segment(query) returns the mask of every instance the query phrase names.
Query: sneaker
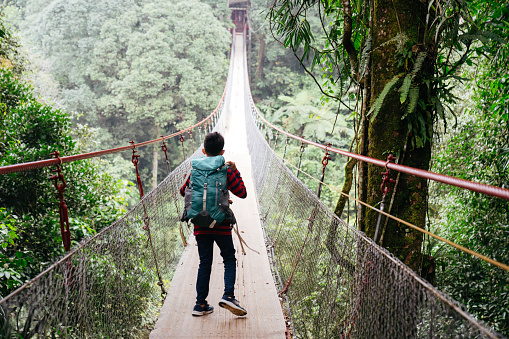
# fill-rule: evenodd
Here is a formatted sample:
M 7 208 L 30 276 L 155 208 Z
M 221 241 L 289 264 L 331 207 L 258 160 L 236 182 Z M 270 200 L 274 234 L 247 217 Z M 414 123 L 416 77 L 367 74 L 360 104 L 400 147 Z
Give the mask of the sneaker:
M 219 305 L 220 307 L 225 308 L 234 314 L 238 316 L 243 316 L 247 314 L 247 311 L 239 305 L 239 303 L 236 299 L 232 297 L 227 297 L 225 296 L 220 300 Z
M 192 314 L 194 316 L 200 316 L 208 314 L 213 312 L 214 310 L 214 308 L 208 304 L 204 305 L 204 306 L 197 304 L 194 307 Z

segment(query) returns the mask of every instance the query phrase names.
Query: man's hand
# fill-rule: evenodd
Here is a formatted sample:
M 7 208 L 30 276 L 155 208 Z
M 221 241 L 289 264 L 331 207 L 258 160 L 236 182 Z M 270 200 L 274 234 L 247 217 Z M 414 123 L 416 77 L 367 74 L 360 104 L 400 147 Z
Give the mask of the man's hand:
M 227 161 L 226 164 L 234 171 L 238 170 L 237 169 L 235 163 L 236 162 L 231 161 Z

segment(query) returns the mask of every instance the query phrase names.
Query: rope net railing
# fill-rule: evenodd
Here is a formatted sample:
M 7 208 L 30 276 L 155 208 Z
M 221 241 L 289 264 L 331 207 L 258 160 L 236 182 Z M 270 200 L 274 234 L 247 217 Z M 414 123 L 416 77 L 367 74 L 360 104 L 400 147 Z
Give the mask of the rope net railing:
M 259 208 L 276 285 L 283 300 L 282 304 L 294 337 L 303 338 L 497 338 L 503 337 L 465 311 L 464 307 L 436 289 L 387 251 L 373 242 L 361 232 L 351 227 L 329 210 L 311 190 L 305 186 L 274 152 L 255 123 L 256 109 L 251 98 L 245 107 L 248 136 L 248 142 L 259 203 Z M 252 98 L 249 87 L 246 82 L 245 97 Z M 247 66 L 244 70 L 247 78 Z
M 172 171 L 155 189 L 150 192 L 122 218 L 93 237 L 85 241 L 52 266 L 31 281 L 0 301 L 0 338 L 60 337 L 79 338 L 87 337 L 136 338 L 143 334 L 156 321 L 163 291 L 168 287 L 190 231 L 179 222 L 184 202 L 178 191 L 189 168 L 191 158 L 199 155 L 198 151 Z M 221 131 L 223 119 L 219 119 L 215 129 Z M 161 280 L 164 286 L 158 286 Z
M 184 202 L 179 190 L 189 169 L 192 158 L 202 155 L 200 147 L 178 166 L 155 188 L 147 194 L 123 217 L 91 238 L 86 239 L 36 277 L 4 298 L 0 300 L 0 338 L 134 338 L 147 337 L 158 316 L 158 312 L 191 231 L 180 222 Z M 224 132 L 224 111 L 231 95 L 231 73 L 234 65 L 231 60 L 228 80 L 218 107 L 204 121 L 176 134 L 151 141 L 115 149 L 112 151 L 135 149 L 144 145 L 180 135 L 207 122 L 203 128 L 204 132 L 216 131 Z M 36 163 L 16 165 L 4 170 L 8 173 L 53 165 L 53 161 L 63 163 L 110 153 L 112 149 L 98 152 L 41 161 Z
M 90 239 L 86 240 L 34 279 L 0 301 L 0 338 L 60 337 L 81 338 L 86 337 L 137 338 L 156 320 L 163 291 L 168 287 L 190 231 L 179 222 L 184 202 L 178 193 L 190 165 L 190 159 L 202 153 L 197 151 L 172 171 L 156 188 L 151 191 L 122 218 Z M 223 130 L 222 117 L 213 130 Z M 164 286 L 158 286 L 161 280 Z

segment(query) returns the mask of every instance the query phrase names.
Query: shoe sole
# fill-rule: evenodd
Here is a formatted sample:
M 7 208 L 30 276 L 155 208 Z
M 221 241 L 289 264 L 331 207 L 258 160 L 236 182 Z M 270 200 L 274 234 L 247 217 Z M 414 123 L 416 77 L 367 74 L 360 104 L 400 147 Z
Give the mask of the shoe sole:
M 194 316 L 202 316 L 208 314 L 213 313 L 213 309 L 212 311 L 193 311 L 192 314 Z
M 219 304 L 219 306 L 228 310 L 232 313 L 238 316 L 243 316 L 247 314 L 247 313 L 248 312 L 243 309 L 239 308 L 234 304 L 227 301 L 220 301 Z

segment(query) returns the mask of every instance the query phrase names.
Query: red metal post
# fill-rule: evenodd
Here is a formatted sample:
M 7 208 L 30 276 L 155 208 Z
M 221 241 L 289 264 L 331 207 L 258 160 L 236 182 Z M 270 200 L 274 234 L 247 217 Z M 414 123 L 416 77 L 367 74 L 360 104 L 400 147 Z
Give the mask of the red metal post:
M 57 173 L 49 178 L 54 180 L 54 187 L 58 190 L 60 203 L 59 204 L 59 215 L 61 232 L 63 245 L 66 252 L 69 252 L 71 247 L 70 230 L 68 216 L 68 212 L 66 204 L 64 200 L 64 190 L 66 186 L 66 183 L 60 167 L 61 162 L 58 151 L 56 151 L 50 154 L 60 161 L 60 162 L 57 166 L 57 169 L 51 171 Z
M 179 139 L 181 143 L 182 147 L 183 156 L 183 160 L 184 162 L 186 158 L 184 144 L 184 139 L 185 141 L 183 134 L 181 134 Z
M 165 160 L 167 165 L 168 173 L 171 173 L 171 166 L 170 162 L 168 158 L 167 152 L 167 148 L 164 138 L 162 141 L 162 145 L 160 146 L 165 155 Z M 163 137 L 162 135 L 161 137 Z
M 323 181 L 324 181 L 326 166 L 328 165 L 328 161 L 331 160 L 330 154 L 327 148 L 331 146 L 331 143 L 327 143 L 326 151 L 324 156 L 322 160 L 323 169 L 322 170 L 322 175 L 319 184 L 317 193 L 317 197 L 320 198 L 322 186 Z
M 382 183 L 380 187 L 383 194 L 382 196 L 382 200 L 380 204 L 380 211 L 384 211 L 386 195 L 391 190 L 392 186 L 395 182 L 395 180 L 390 178 L 390 169 L 388 168 L 388 164 L 394 162 L 392 161 L 398 159 L 391 154 L 388 155 L 385 167 L 385 172 L 382 172 L 381 174 L 383 178 Z M 380 227 L 382 213 L 379 213 L 375 233 L 373 240 L 377 243 Z
M 139 174 L 138 167 L 139 159 L 140 155 L 136 154 L 137 152 L 135 148 L 133 148 L 132 153 L 132 163 L 134 164 L 136 172 L 136 177 L 140 195 L 140 200 L 144 195 L 143 189 L 142 185 L 141 178 Z M 130 142 L 134 147 L 134 141 L 130 141 Z

